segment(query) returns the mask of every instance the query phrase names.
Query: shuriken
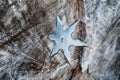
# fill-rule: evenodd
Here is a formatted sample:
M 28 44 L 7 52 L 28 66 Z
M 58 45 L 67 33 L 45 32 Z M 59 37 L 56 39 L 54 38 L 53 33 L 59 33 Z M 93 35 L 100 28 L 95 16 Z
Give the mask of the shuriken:
M 58 33 L 56 34 L 50 34 L 49 37 L 51 40 L 54 40 L 56 45 L 54 47 L 52 51 L 52 52 L 51 56 L 58 52 L 58 50 L 63 50 L 64 51 L 64 55 L 65 55 L 69 63 L 70 63 L 70 59 L 71 55 L 70 57 L 69 47 L 72 45 L 77 46 L 86 46 L 86 44 L 77 39 L 76 40 L 72 39 L 71 35 L 74 30 L 76 26 L 79 21 L 79 20 L 74 22 L 73 24 L 68 27 L 70 28 L 68 28 L 64 30 L 63 31 L 62 24 L 62 23 L 59 17 L 57 15 L 57 20 L 56 25 L 57 23 L 56 27 L 57 25 Z

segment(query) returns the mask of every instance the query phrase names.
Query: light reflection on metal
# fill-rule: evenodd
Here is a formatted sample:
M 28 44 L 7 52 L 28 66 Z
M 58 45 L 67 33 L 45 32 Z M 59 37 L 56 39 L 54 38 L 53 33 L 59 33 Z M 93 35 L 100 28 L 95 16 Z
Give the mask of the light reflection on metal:
M 71 60 L 70 57 L 71 59 L 69 48 L 71 45 L 78 46 L 88 46 L 86 44 L 77 39 L 76 40 L 72 39 L 71 35 L 77 25 L 77 24 L 79 21 L 79 20 L 74 22 L 73 24 L 68 27 L 70 28 L 68 28 L 64 30 L 63 31 L 62 24 L 62 23 L 59 17 L 57 15 L 57 20 L 56 24 L 58 24 L 56 26 L 58 30 L 58 33 L 56 34 L 50 34 L 49 37 L 50 39 L 55 41 L 55 45 L 52 51 L 52 52 L 51 56 L 57 53 L 59 49 L 60 50 L 64 51 L 64 55 L 65 55 L 69 63 L 71 62 Z

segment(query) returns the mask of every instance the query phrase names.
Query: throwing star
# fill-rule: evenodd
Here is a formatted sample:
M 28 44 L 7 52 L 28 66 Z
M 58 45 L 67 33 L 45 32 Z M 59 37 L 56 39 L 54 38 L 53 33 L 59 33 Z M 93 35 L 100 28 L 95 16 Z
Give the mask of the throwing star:
M 72 39 L 71 34 L 72 36 L 72 33 L 77 25 L 77 24 L 79 21 L 79 20 L 74 22 L 73 24 L 68 27 L 70 28 L 68 28 L 64 30 L 63 31 L 62 24 L 62 23 L 59 17 L 57 15 L 57 20 L 56 24 L 58 24 L 56 26 L 58 30 L 58 33 L 56 34 L 50 34 L 49 37 L 50 39 L 55 41 L 55 45 L 52 51 L 52 54 L 50 55 L 54 55 L 55 54 L 60 50 L 64 51 L 64 54 L 70 64 L 71 60 L 70 57 L 71 59 L 69 48 L 71 45 L 78 46 L 86 46 L 86 44 L 77 39 L 76 40 Z

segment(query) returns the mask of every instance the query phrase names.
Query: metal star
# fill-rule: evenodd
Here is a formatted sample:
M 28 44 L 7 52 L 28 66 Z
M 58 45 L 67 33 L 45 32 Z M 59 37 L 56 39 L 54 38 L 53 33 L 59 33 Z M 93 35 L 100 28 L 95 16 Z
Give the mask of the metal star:
M 65 55 L 69 63 L 70 63 L 70 59 L 71 55 L 70 57 L 69 47 L 72 45 L 77 46 L 86 46 L 86 44 L 77 39 L 75 40 L 71 38 L 71 35 L 75 28 L 79 20 L 74 22 L 73 24 L 68 27 L 70 28 L 68 28 L 64 30 L 63 31 L 62 24 L 62 23 L 59 17 L 57 15 L 57 23 L 56 21 L 57 25 L 58 33 L 56 34 L 50 34 L 49 37 L 50 39 L 55 41 L 55 45 L 52 51 L 52 54 L 50 55 L 53 55 L 59 51 L 57 50 L 63 50 L 64 51 L 64 55 Z

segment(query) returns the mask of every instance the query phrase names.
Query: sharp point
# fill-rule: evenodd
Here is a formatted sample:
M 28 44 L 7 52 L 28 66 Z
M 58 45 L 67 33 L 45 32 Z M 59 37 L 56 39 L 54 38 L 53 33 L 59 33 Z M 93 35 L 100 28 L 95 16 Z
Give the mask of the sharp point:
M 57 17 L 57 21 L 61 22 L 59 23 L 62 24 L 62 22 L 59 17 L 58 15 Z

